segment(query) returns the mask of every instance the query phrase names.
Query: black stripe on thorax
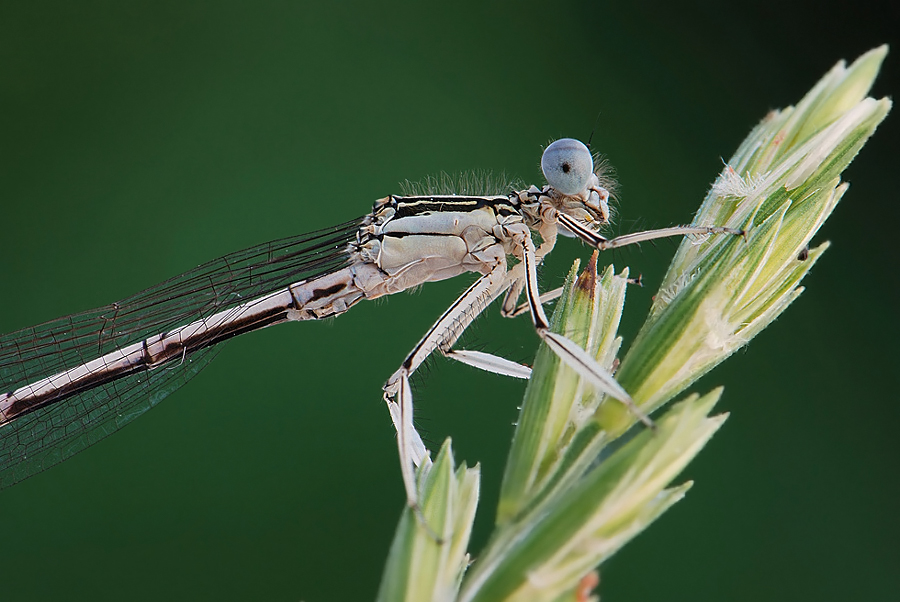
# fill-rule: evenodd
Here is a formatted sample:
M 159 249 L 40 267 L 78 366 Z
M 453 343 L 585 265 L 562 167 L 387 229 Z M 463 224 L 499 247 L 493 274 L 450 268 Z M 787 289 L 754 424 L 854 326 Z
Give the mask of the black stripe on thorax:
M 475 211 L 487 207 L 491 208 L 500 215 L 507 215 L 518 212 L 517 208 L 518 202 L 506 196 L 475 196 L 433 195 L 429 196 L 393 197 L 396 208 L 395 218 L 401 218 L 436 212 L 464 212 Z

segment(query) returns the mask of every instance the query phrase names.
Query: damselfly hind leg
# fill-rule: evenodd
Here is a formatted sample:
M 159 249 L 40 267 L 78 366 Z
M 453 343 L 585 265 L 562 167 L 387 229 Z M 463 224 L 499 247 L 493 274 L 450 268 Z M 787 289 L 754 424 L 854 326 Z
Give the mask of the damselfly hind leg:
M 413 399 L 408 379 L 428 357 L 435 351 L 476 367 L 501 374 L 523 377 L 529 369 L 507 360 L 479 352 L 453 350 L 452 346 L 479 314 L 509 286 L 505 263 L 498 263 L 489 273 L 481 276 L 446 310 L 408 355 L 401 366 L 384 385 L 384 396 L 398 434 L 398 448 L 407 500 L 411 507 L 416 507 L 417 499 L 414 467 L 430 461 L 427 450 L 413 424 Z

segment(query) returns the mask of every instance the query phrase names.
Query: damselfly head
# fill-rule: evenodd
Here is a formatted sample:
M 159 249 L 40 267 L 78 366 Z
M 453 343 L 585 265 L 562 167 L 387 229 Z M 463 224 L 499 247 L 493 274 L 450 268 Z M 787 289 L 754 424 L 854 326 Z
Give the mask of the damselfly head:
M 557 210 L 561 211 L 573 217 L 595 231 L 609 222 L 609 192 L 601 186 L 595 173 L 592 154 L 586 145 L 576 139 L 564 138 L 554 142 L 545 149 L 541 161 L 542 170 L 549 185 L 557 194 L 553 195 Z M 573 235 L 561 226 L 559 231 L 564 235 Z

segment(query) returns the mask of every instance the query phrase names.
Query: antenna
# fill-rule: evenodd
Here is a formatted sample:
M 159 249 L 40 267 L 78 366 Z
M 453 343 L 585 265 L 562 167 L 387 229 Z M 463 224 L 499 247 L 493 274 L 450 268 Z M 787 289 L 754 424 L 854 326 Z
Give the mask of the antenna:
M 597 125 L 599 121 L 600 116 L 602 112 L 598 110 L 598 113 L 586 145 L 589 149 L 591 148 L 591 144 L 592 138 L 597 128 Z

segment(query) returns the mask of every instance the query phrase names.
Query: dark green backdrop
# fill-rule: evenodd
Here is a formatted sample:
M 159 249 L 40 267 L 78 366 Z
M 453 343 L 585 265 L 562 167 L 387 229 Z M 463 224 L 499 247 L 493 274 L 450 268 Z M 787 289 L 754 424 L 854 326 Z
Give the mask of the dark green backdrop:
M 794 102 L 838 59 L 854 57 L 896 35 L 897 14 L 860 2 L 785 8 L 778 3 L 701 3 L 674 9 L 650 4 L 453 2 L 439 6 L 312 2 L 83 2 L 0 7 L 0 332 L 113 301 L 231 250 L 352 219 L 404 179 L 476 168 L 503 171 L 538 183 L 541 146 L 557 136 L 588 137 L 599 113 L 594 140 L 619 171 L 622 231 L 687 222 L 725 159 L 767 110 Z M 204 373 L 124 431 L 36 478 L 0 493 L 0 600 L 174 600 L 179 599 L 360 600 L 373 598 L 403 498 L 392 429 L 378 389 L 419 336 L 468 281 L 460 279 L 357 308 L 334 322 L 282 326 L 232 341 Z M 886 600 L 899 598 L 897 344 L 898 115 L 891 115 L 846 174 L 853 186 L 819 237 L 835 243 L 805 283 L 809 290 L 773 327 L 701 383 L 702 391 L 724 383 L 729 422 L 683 476 L 698 481 L 688 497 L 604 567 L 601 589 L 604 600 Z M 483 502 L 473 546 L 483 545 L 523 384 L 438 361 L 416 387 L 420 422 L 434 443 L 452 434 L 459 459 L 483 463 Z M 644 275 L 646 289 L 630 289 L 623 334 L 632 338 L 674 247 L 663 243 L 607 257 Z M 537 343 L 526 319 L 505 321 L 490 311 L 467 341 L 529 362 Z M 588 257 L 587 249 L 565 239 L 544 268 L 545 286 L 557 285 L 573 257 Z M 896 94 L 900 60 L 895 51 L 874 89 L 877 96 Z

